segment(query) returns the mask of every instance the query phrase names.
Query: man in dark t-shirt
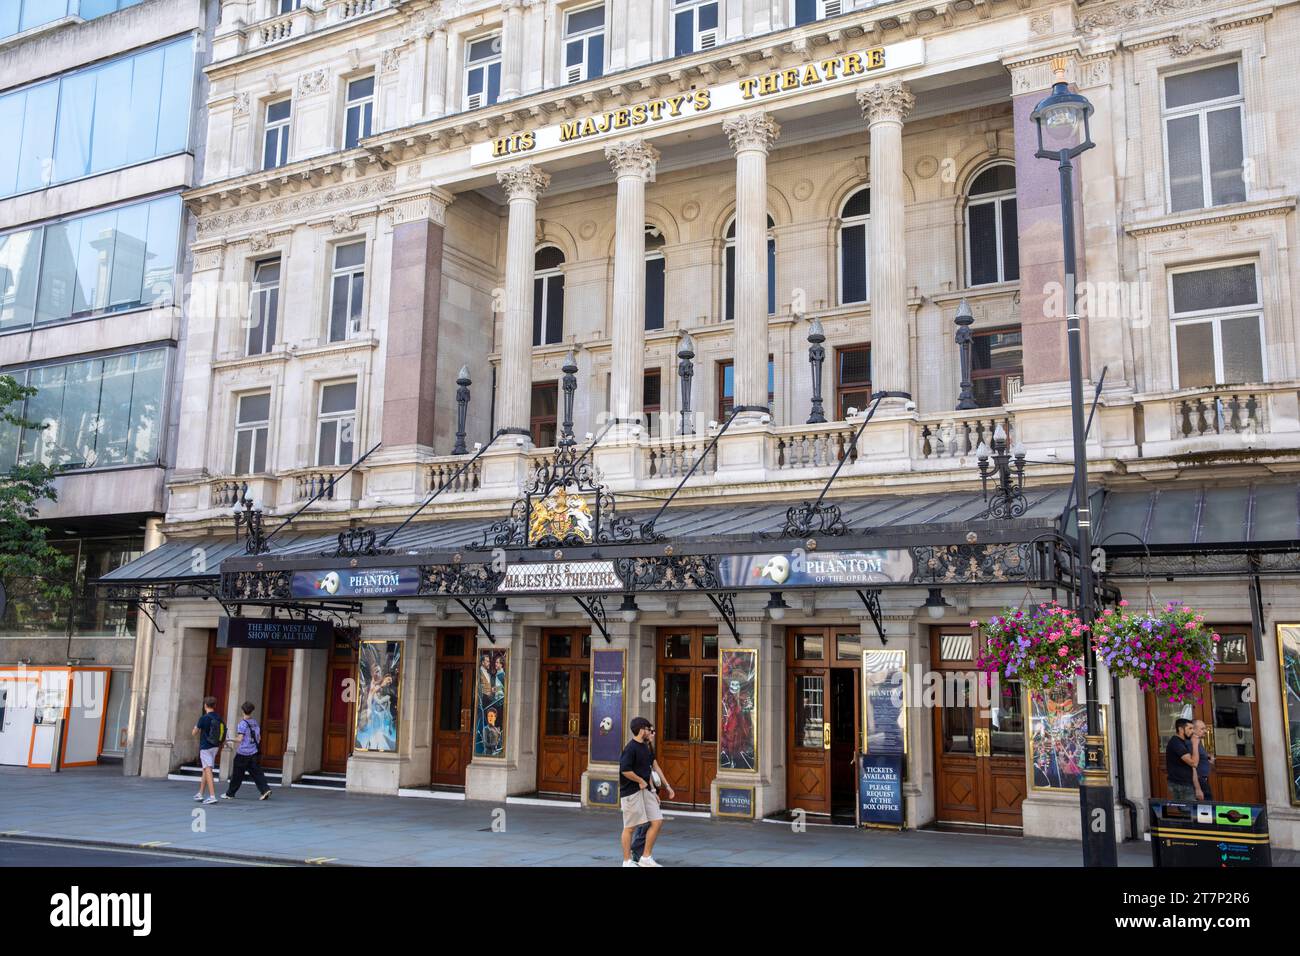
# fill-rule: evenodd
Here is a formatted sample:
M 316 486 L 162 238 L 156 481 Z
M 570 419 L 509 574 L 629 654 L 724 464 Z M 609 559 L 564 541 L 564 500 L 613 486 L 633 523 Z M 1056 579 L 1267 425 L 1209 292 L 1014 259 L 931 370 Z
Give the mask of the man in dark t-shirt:
M 623 815 L 622 848 L 623 866 L 659 867 L 652 855 L 654 845 L 663 822 L 659 801 L 652 780 L 655 774 L 664 779 L 649 744 L 651 722 L 643 717 L 634 717 L 630 725 L 632 738 L 625 747 L 620 758 L 620 803 Z M 644 824 L 648 824 L 644 854 L 634 863 L 631 858 L 633 833 Z M 674 790 L 664 782 L 671 799 L 675 797 Z
M 1171 800 L 1190 802 L 1196 800 L 1194 774 L 1196 773 L 1197 755 L 1193 749 L 1190 737 L 1192 721 L 1186 718 L 1179 718 L 1175 723 L 1174 733 L 1170 738 L 1166 748 L 1166 773 Z

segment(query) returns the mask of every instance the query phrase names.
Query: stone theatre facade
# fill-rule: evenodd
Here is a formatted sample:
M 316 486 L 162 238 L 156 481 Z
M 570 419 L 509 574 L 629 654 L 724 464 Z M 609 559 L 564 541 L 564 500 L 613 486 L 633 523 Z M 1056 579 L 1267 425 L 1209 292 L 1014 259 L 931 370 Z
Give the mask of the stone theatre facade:
M 212 45 L 203 182 L 184 196 L 197 221 L 176 464 L 169 477 L 165 548 L 202 557 L 232 544 L 230 513 L 249 497 L 273 527 L 330 486 L 283 534 L 330 536 L 353 527 L 393 527 L 451 478 L 417 522 L 497 521 L 564 432 L 568 372 L 574 434 L 603 435 L 591 459 L 622 510 L 658 504 L 695 468 L 673 503 L 726 512 L 814 497 L 842 459 L 833 498 L 931 502 L 930 523 L 981 497 L 976 449 L 1000 428 L 1027 451 L 1028 487 L 1047 495 L 1070 484 L 1071 444 L 1057 165 L 1039 159 L 1032 113 L 1059 71 L 1094 104 L 1093 149 L 1078 161 L 1075 195 L 1087 397 L 1103 381 L 1087 444 L 1094 484 L 1130 504 L 1107 526 L 1178 553 L 1179 573 L 1150 574 L 1152 600 L 1190 600 L 1233 642 L 1205 711 L 1238 801 L 1268 804 L 1276 844 L 1300 842 L 1284 660 L 1300 592 L 1277 543 L 1299 539 L 1294 474 L 1300 459 L 1300 353 L 1294 307 L 1297 162 L 1294 91 L 1284 54 L 1300 25 L 1294 3 L 911 0 L 844 4 L 813 0 L 504 0 L 226 0 Z M 362 639 L 401 643 L 404 657 L 394 753 L 352 747 L 356 703 L 334 698 L 356 663 L 346 650 L 219 650 L 216 602 L 175 598 L 158 615 L 143 772 L 162 776 L 188 762 L 194 706 L 207 690 L 266 707 L 285 784 L 330 772 L 362 792 L 432 792 L 494 800 L 537 793 L 592 801 L 586 782 L 610 774 L 589 748 L 592 650 L 623 648 L 626 711 L 655 719 L 684 802 L 719 814 L 719 788 L 751 788 L 755 817 L 797 808 L 834 818 L 854 796 L 840 769 L 862 735 L 863 650 L 905 649 L 908 673 L 957 671 L 972 658 L 969 621 L 1024 602 L 1025 585 L 953 583 L 936 609 L 923 586 L 882 591 L 879 630 L 853 591 L 801 591 L 779 615 L 756 594 L 735 598 L 734 639 L 711 602 L 690 593 L 647 599 L 600 631 L 566 594 L 512 598 L 486 638 L 456 602 L 413 598 L 387 618 L 372 600 L 355 620 Z M 1077 792 L 1035 783 L 1032 704 L 1017 693 L 988 709 L 908 705 L 906 822 L 1015 827 L 1040 836 L 1077 834 Z M 1144 828 L 1142 801 L 1162 788 L 1163 744 L 1175 713 L 1124 680 L 1110 697 L 1110 768 Z M 756 652 L 755 769 L 719 765 L 718 652 L 730 646 Z M 506 649 L 503 754 L 475 754 L 473 695 L 483 649 Z M 972 408 L 956 411 L 963 385 L 955 319 L 970 317 Z M 1241 543 L 1240 562 L 1208 568 L 1187 553 L 1227 539 Z M 855 444 L 861 413 L 881 390 L 912 396 L 886 400 Z M 1130 552 L 1124 595 L 1144 602 L 1147 586 Z M 706 455 L 712 435 L 736 411 L 735 423 Z M 505 433 L 466 469 L 475 447 Z

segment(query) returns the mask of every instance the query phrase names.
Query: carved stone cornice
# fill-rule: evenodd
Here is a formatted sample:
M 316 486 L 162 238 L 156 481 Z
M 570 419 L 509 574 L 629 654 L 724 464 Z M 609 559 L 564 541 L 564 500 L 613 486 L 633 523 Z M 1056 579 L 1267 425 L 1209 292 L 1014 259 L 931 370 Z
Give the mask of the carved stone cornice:
M 882 122 L 903 122 L 911 112 L 915 104 L 915 98 L 905 84 L 898 80 L 874 83 L 859 89 L 856 95 L 864 118 L 871 124 Z
M 415 193 L 393 198 L 392 202 L 383 208 L 388 212 L 393 226 L 426 219 L 444 227 L 446 223 L 446 209 L 454 200 L 455 196 L 434 186 Z
M 214 239 L 244 227 L 257 226 L 272 228 L 281 224 L 291 224 L 300 220 L 307 214 L 313 214 L 331 207 L 381 199 L 394 189 L 396 178 L 394 172 L 386 175 L 360 180 L 336 187 L 316 190 L 275 200 L 246 206 L 229 211 L 202 215 L 200 210 L 197 227 L 197 239 Z
M 523 164 L 499 171 L 496 177 L 511 200 L 520 199 L 536 201 L 540 195 L 550 185 L 550 176 L 538 167 L 530 164 Z
M 779 137 L 780 127 L 767 112 L 759 110 L 745 113 L 724 119 L 722 127 L 734 152 L 757 150 L 767 153 L 773 143 Z
M 660 157 L 659 151 L 641 138 L 605 145 L 604 154 L 616 176 L 638 175 L 645 181 L 654 182 L 657 163 Z
M 1181 231 L 1200 226 L 1223 224 L 1272 217 L 1283 217 L 1293 212 L 1297 207 L 1297 196 L 1287 196 L 1279 199 L 1217 207 L 1165 216 L 1125 225 L 1123 230 L 1134 238 Z
M 1103 6 L 1085 14 L 1078 19 L 1078 32 L 1090 37 L 1119 29 L 1148 26 L 1155 20 L 1165 19 L 1208 6 L 1216 5 L 1220 0 L 1131 0 Z

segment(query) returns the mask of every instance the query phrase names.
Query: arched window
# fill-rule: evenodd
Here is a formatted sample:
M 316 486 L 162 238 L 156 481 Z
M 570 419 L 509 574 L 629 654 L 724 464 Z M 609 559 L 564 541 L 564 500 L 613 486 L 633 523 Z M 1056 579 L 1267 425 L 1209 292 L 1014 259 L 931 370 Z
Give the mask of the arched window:
M 839 303 L 844 304 L 865 302 L 869 300 L 869 239 L 870 187 L 863 187 L 847 198 L 840 211 L 841 222 L 838 235 L 839 287 Z
M 645 224 L 645 330 L 663 329 L 665 324 L 665 261 L 663 251 L 665 240 L 659 228 L 651 224 Z
M 564 276 L 560 269 L 565 260 L 561 250 L 553 246 L 545 246 L 535 253 L 535 269 L 533 315 L 533 346 L 561 343 L 563 336 L 564 288 Z
M 736 267 L 735 250 L 736 221 L 733 215 L 725 235 L 724 270 L 724 314 L 726 322 L 734 320 L 734 292 Z M 774 222 L 770 214 L 767 218 L 768 237 L 767 242 L 767 257 L 768 315 L 774 314 L 776 297 L 775 241 L 771 233 L 774 228 Z
M 968 190 L 966 217 L 966 241 L 968 285 L 973 286 L 1018 280 L 1019 276 L 1017 223 L 1014 165 L 1002 163 L 987 168 L 974 178 Z

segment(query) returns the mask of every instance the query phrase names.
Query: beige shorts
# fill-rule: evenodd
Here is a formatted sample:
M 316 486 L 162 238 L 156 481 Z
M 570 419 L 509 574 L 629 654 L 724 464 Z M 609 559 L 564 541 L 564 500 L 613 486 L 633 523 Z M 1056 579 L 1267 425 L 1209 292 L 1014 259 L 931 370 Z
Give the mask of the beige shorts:
M 620 801 L 623 817 L 623 825 L 625 829 L 637 827 L 641 825 L 663 819 L 657 794 L 652 790 L 648 788 L 630 796 L 622 797 Z
M 215 767 L 216 757 L 220 748 L 213 747 L 201 749 L 199 753 L 201 767 L 211 769 Z

